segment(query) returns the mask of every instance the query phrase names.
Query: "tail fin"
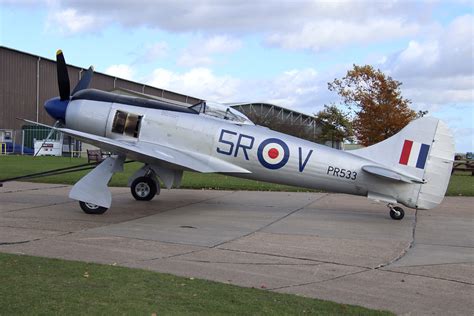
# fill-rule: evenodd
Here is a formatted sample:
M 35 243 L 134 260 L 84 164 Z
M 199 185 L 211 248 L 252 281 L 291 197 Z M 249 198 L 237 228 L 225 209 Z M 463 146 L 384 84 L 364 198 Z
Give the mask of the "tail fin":
M 431 117 L 423 117 L 412 122 L 395 135 L 377 144 L 362 149 L 351 151 L 354 154 L 374 161 L 378 164 L 405 175 L 412 176 L 413 178 L 422 179 L 424 183 L 420 185 L 416 198 L 416 207 L 420 209 L 430 209 L 438 205 L 443 199 L 449 182 L 455 150 L 453 137 L 447 126 L 438 119 Z

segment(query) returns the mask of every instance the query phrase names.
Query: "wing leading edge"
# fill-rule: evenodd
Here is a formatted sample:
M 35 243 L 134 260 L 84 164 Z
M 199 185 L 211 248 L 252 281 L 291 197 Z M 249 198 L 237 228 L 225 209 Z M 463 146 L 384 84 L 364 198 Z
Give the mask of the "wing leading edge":
M 203 173 L 252 173 L 248 170 L 211 156 L 179 149 L 169 147 L 153 143 L 145 142 L 141 141 L 131 142 L 123 140 L 116 140 L 74 130 L 66 128 L 58 128 L 24 119 L 22 120 L 26 122 L 54 129 L 65 134 L 108 151 L 119 153 L 141 161 L 152 162 L 158 160 L 173 165 L 182 169 L 184 168 Z

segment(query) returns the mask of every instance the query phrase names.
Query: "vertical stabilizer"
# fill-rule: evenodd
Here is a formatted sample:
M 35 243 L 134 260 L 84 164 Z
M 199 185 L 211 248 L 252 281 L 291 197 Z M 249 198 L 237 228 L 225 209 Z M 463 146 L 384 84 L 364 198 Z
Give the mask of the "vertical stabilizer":
M 421 185 L 417 201 L 417 207 L 421 209 L 430 209 L 440 204 L 443 199 L 449 183 L 453 162 L 455 152 L 453 136 L 445 123 L 439 121 L 435 134 L 432 147 L 426 164 L 424 178 L 426 182 L 425 184 Z
M 451 173 L 454 154 L 454 140 L 452 134 L 444 123 L 437 119 L 432 117 L 422 117 L 410 123 L 397 134 L 377 144 L 358 150 L 351 151 L 352 154 L 363 157 L 398 173 L 410 176 L 423 182 L 415 192 L 416 194 L 407 198 L 412 204 L 421 209 L 430 209 L 436 206 L 442 201 L 448 185 Z

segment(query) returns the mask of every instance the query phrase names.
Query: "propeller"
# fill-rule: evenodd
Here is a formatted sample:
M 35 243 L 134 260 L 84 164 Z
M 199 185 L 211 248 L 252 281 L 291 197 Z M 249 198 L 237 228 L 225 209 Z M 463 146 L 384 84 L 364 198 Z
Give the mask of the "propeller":
M 57 66 L 57 73 L 58 85 L 60 96 L 60 100 L 62 101 L 69 100 L 70 96 L 70 83 L 69 79 L 68 72 L 64 56 L 61 50 L 58 50 L 56 54 Z
M 91 65 L 78 83 L 71 92 L 70 87 L 70 82 L 67 67 L 63 53 L 61 50 L 58 50 L 56 54 L 57 66 L 57 75 L 59 92 L 61 101 L 69 100 L 71 96 L 77 92 L 88 88 L 92 79 L 94 69 Z
M 95 67 L 91 66 L 89 68 L 81 78 L 80 80 L 71 93 L 71 95 L 73 95 L 77 92 L 88 88 L 92 79 L 94 68 Z
M 84 74 L 71 92 L 70 83 L 66 62 L 62 51 L 58 50 L 56 54 L 57 66 L 57 75 L 59 94 L 61 96 L 47 100 L 44 105 L 45 109 L 50 116 L 61 123 L 65 123 L 66 110 L 70 100 L 73 95 L 80 91 L 88 88 L 91 82 L 94 70 L 93 66 L 90 66 L 88 70 Z

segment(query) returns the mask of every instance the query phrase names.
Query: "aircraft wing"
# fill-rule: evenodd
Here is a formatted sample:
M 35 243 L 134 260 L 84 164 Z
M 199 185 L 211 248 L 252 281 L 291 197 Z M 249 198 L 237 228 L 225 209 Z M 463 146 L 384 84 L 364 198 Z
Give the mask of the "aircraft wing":
M 148 142 L 140 141 L 133 141 L 119 140 L 103 137 L 66 128 L 58 128 L 27 120 L 23 120 L 26 122 L 52 128 L 65 134 L 73 137 L 82 141 L 112 152 L 125 155 L 137 160 L 151 162 L 149 161 L 157 160 L 171 164 L 177 167 L 189 169 L 203 173 L 250 173 L 250 171 L 235 165 L 211 156 L 201 154 Z

